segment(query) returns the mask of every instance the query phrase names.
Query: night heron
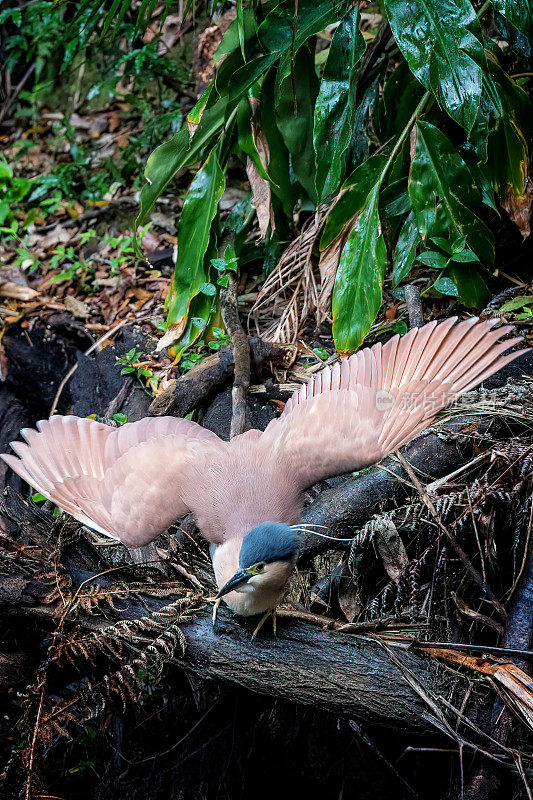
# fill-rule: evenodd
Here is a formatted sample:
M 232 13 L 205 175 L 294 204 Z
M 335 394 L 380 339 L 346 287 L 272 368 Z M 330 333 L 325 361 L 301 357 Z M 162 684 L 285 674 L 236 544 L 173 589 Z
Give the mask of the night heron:
M 226 442 L 194 422 L 171 417 L 149 418 L 117 428 L 73 416 L 56 416 L 21 432 L 27 443 L 15 442 L 11 445 L 17 456 L 2 455 L 7 464 L 34 488 L 85 525 L 132 547 L 147 545 L 179 518 L 192 511 L 203 535 L 209 541 L 218 594 L 237 615 L 254 615 L 274 610 L 283 597 L 298 556 L 300 520 L 305 490 L 322 479 L 370 466 L 414 437 L 448 402 L 472 388 L 524 351 L 504 352 L 522 340 L 518 337 L 499 341 L 512 326 L 495 327 L 497 320 L 479 322 L 475 317 L 458 323 L 455 317 L 438 324 L 434 322 L 361 351 L 319 372 L 289 399 L 281 416 L 270 423 L 264 432 L 252 429 Z

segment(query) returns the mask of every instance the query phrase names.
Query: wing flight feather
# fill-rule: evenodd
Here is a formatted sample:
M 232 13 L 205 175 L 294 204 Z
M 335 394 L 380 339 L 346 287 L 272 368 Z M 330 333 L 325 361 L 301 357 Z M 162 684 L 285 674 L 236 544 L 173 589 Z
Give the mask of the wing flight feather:
M 519 336 L 498 341 L 512 330 L 512 326 L 495 327 L 497 320 L 480 321 L 476 318 L 458 322 L 456 316 L 441 323 L 432 322 L 401 337 L 395 335 L 384 345 L 379 343 L 321 371 L 289 399 L 280 418 L 271 422 L 263 435 L 264 441 L 280 463 L 286 463 L 302 490 L 319 480 L 373 464 L 414 437 L 447 404 L 482 381 L 521 354 L 523 349 L 503 355 L 510 348 L 523 341 Z
M 2 455 L 3 460 L 29 484 L 61 508 L 91 528 L 131 546 L 141 546 L 148 543 L 175 521 L 189 511 L 189 506 L 182 498 L 187 483 L 187 497 L 192 496 L 189 485 L 195 465 L 209 452 L 227 446 L 215 434 L 190 421 L 171 417 L 149 418 L 115 428 L 94 421 L 73 416 L 55 416 L 37 423 L 38 431 L 26 428 L 21 432 L 25 441 L 10 444 L 16 455 Z

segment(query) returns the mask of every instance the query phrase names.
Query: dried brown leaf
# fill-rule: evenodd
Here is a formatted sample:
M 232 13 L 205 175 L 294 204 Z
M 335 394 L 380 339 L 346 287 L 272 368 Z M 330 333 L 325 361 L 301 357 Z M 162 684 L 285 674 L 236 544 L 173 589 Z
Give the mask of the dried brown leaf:
M 531 229 L 531 212 L 533 201 L 533 181 L 528 177 L 525 184 L 525 194 L 517 196 L 511 189 L 502 201 L 502 205 L 508 213 L 511 219 L 517 226 L 524 240 L 530 235 Z
M 398 582 L 408 562 L 408 559 L 405 547 L 396 527 L 392 521 L 385 518 L 376 519 L 373 527 L 374 541 L 377 551 L 382 559 L 385 570 L 389 576 L 393 581 Z

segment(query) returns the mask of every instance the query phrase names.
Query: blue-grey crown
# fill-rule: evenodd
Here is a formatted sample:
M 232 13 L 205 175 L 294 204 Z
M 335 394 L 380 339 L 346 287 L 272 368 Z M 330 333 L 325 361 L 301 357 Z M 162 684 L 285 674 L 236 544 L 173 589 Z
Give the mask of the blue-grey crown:
M 239 568 L 245 569 L 254 564 L 261 562 L 269 563 L 275 561 L 296 559 L 300 544 L 300 536 L 286 524 L 275 522 L 265 522 L 250 530 L 244 537 L 239 556 Z

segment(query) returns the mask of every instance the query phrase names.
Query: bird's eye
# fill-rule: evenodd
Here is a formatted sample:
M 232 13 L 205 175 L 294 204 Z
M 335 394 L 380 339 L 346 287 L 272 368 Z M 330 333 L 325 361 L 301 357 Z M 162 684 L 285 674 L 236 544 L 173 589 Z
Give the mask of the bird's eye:
M 265 566 L 265 562 L 260 562 L 250 567 L 249 570 L 253 575 L 260 574 L 264 571 Z

